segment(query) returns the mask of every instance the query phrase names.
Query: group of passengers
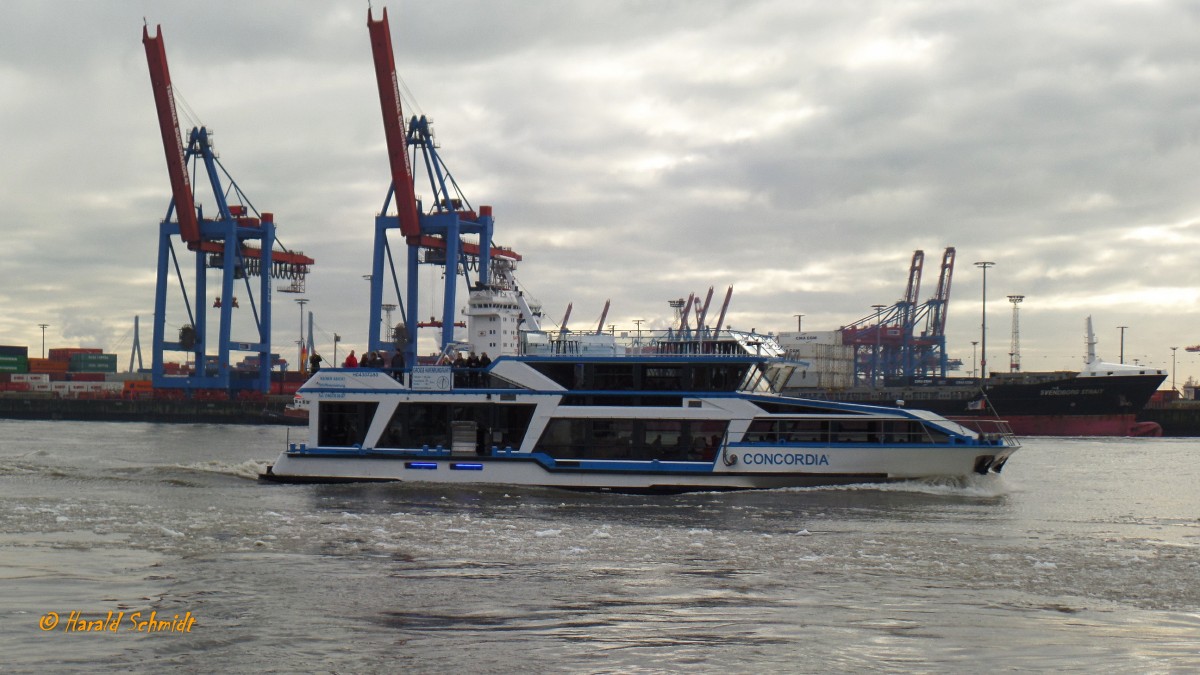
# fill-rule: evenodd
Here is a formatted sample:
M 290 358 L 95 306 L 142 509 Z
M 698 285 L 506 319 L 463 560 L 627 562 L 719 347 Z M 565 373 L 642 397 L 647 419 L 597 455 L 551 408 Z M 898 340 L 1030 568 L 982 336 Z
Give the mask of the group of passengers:
M 491 360 L 487 353 L 483 352 L 481 356 L 477 356 L 474 351 L 470 351 L 468 356 L 464 358 L 463 354 L 460 350 L 451 362 L 452 368 L 465 369 L 474 369 L 485 368 L 491 364 Z
M 449 354 L 443 357 L 442 362 L 447 363 L 454 369 L 455 387 L 470 386 L 479 386 L 482 381 L 482 370 L 490 365 L 492 361 L 485 351 L 478 357 L 473 350 L 465 357 L 462 351 L 458 351 L 451 360 Z
M 394 377 L 400 379 L 406 367 L 406 362 L 403 352 L 399 350 L 395 351 L 389 359 L 387 353 L 382 350 L 364 353 L 360 360 L 356 355 L 355 349 L 351 351 L 342 363 L 342 368 L 354 368 L 358 367 L 373 368 L 391 371 Z M 309 371 L 310 375 L 318 372 L 324 359 L 315 351 L 309 358 Z

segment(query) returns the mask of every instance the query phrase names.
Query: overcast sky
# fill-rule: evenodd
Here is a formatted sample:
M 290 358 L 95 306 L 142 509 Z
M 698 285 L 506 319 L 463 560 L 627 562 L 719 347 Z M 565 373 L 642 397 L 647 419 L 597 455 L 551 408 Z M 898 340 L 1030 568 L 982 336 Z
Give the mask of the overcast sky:
M 547 2 L 456 1 L 388 3 L 374 1 L 375 16 L 388 6 L 399 73 L 435 126 L 442 154 L 471 203 L 494 205 L 498 242 L 525 256 L 517 275 L 554 325 L 573 302 L 572 328 L 594 325 L 610 297 L 609 325 L 667 325 L 670 299 L 735 286 L 728 323 L 765 332 L 796 329 L 834 330 L 902 297 L 913 250 L 927 254 L 921 300 L 933 294 L 944 247 L 958 251 L 948 323 L 949 354 L 969 362 L 980 331 L 981 275 L 974 261 L 994 261 L 987 278 L 989 362 L 996 369 L 1007 363 L 1012 313 L 1006 295 L 1021 294 L 1021 346 L 1024 370 L 1075 369 L 1082 365 L 1085 317 L 1093 315 L 1103 357 L 1116 362 L 1125 325 L 1125 358 L 1169 369 L 1177 346 L 1178 382 L 1200 373 L 1200 356 L 1182 348 L 1200 342 L 1197 306 L 1200 284 L 1200 5 L 1181 1 L 956 2 L 951 0 L 834 3 L 796 0 Z M 390 181 L 367 29 L 367 2 L 358 0 L 165 2 L 8 0 L 0 6 L 0 340 L 40 351 L 42 322 L 48 346 L 99 346 L 128 358 L 134 315 L 141 315 L 143 353 L 149 359 L 158 225 L 171 196 L 141 38 L 143 19 L 162 28 L 175 89 L 213 134 L 221 160 L 259 210 L 275 212 L 281 242 L 318 260 L 307 286 L 319 350 L 330 352 L 333 332 L 343 335 L 342 353 L 365 343 L 373 223 Z M 275 350 L 293 355 L 301 317 L 292 295 L 276 294 Z

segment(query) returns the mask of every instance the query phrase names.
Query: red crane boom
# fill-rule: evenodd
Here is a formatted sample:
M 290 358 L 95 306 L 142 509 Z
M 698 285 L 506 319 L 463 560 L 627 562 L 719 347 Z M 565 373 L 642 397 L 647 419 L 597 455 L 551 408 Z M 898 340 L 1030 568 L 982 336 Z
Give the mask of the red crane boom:
M 369 7 L 368 14 L 368 25 L 374 60 L 392 176 L 393 188 L 397 206 L 401 234 L 408 240 L 421 234 L 411 168 L 409 160 L 406 134 L 386 8 L 380 21 L 374 21 Z
M 194 202 L 194 198 L 188 174 L 183 143 L 176 110 L 172 86 L 163 43 L 161 26 L 156 27 L 157 37 L 150 37 L 147 24 L 143 29 L 143 42 L 147 57 L 162 139 L 181 237 L 188 244 L 200 241 L 200 231 Z
M 950 296 L 952 277 L 956 251 L 954 247 L 947 247 L 944 253 L 936 294 L 931 303 L 931 309 L 928 322 L 930 336 L 944 336 L 946 324 L 948 305 Z

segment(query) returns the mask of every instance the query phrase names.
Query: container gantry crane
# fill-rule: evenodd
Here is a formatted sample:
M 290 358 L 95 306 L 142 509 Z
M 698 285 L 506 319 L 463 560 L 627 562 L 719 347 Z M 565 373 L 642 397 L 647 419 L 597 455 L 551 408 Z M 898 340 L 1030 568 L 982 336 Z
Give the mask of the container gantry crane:
M 430 121 L 424 116 L 413 116 L 405 125 L 386 7 L 380 20 L 376 21 L 368 8 L 368 24 L 389 159 L 392 182 L 375 225 L 370 294 L 369 351 L 403 349 L 408 364 L 416 363 L 419 285 L 419 265 L 424 264 L 444 267 L 443 305 L 440 319 L 429 323 L 442 325 L 441 350 L 454 341 L 458 277 L 461 273 L 468 285 L 485 285 L 502 276 L 511 281 L 511 270 L 522 257 L 512 250 L 492 245 L 494 222 L 491 206 L 481 205 L 477 211 L 472 208 L 442 160 L 435 143 Z M 380 316 L 386 282 L 399 303 L 402 323 L 395 328 L 392 339 L 380 338 Z M 398 230 L 407 247 L 407 304 L 403 301 L 388 232 Z M 433 197 L 428 207 L 416 196 L 414 168 L 420 155 Z M 494 274 L 493 266 L 498 266 L 503 275 Z M 395 215 L 387 214 L 394 201 Z
M 955 248 L 949 247 L 944 251 L 936 294 L 924 303 L 919 303 L 919 292 L 924 262 L 924 251 L 915 251 L 910 265 L 908 281 L 903 299 L 890 306 L 878 306 L 880 310 L 841 328 L 843 344 L 852 346 L 856 380 L 861 383 L 882 383 L 884 379 L 932 376 L 945 377 L 948 365 L 945 349 L 945 329 L 955 255 Z M 918 336 L 915 329 L 923 320 L 924 328 Z
M 945 378 L 949 367 L 949 361 L 945 348 L 945 332 L 956 251 L 955 247 L 946 247 L 940 268 L 938 285 L 934 296 L 925 302 L 921 313 L 926 319 L 924 331 L 913 339 L 914 359 L 914 375 L 927 376 L 931 374 Z
M 911 345 L 924 260 L 924 250 L 916 250 L 912 258 L 904 297 L 889 307 L 880 310 L 841 328 L 843 344 L 852 346 L 856 380 L 865 383 L 876 383 L 882 378 L 911 370 Z
M 289 279 L 291 291 L 302 290 L 313 258 L 278 247 L 273 213 L 257 211 L 221 164 L 214 151 L 209 130 L 202 126 L 192 128 L 183 140 L 160 26 L 156 26 L 156 35 L 152 38 L 146 25 L 143 30 L 143 40 L 173 196 L 159 229 L 152 368 L 154 388 L 186 390 L 214 389 L 268 392 L 270 386 L 271 350 L 271 278 Z M 237 281 L 242 282 L 257 333 L 248 340 L 232 339 L 233 309 L 240 306 L 234 293 Z M 172 276 L 178 279 L 186 321 L 173 340 L 167 336 L 168 286 Z M 213 307 L 220 307 L 216 344 L 209 342 L 206 303 L 209 271 L 218 271 L 219 294 Z M 189 352 L 194 360 L 194 372 L 167 374 L 164 364 L 166 352 Z M 192 183 L 207 180 L 216 206 L 216 215 L 207 218 L 193 191 Z M 190 293 L 173 243 L 177 235 L 192 256 L 194 280 Z M 236 369 L 230 359 L 239 351 L 257 355 L 252 368 Z M 259 277 L 257 300 L 249 278 Z

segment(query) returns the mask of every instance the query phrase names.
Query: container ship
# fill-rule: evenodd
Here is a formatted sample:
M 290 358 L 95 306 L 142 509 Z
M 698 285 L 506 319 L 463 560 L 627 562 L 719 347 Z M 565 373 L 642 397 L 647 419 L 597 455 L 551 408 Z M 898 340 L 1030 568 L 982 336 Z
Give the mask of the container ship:
M 953 419 L 996 417 L 1006 420 L 1017 435 L 1050 436 L 1160 436 L 1164 433 L 1158 422 L 1138 421 L 1137 417 L 1166 377 L 1163 370 L 1094 362 L 1081 371 L 998 373 L 986 378 L 910 378 L 905 381 L 887 380 L 879 387 L 859 386 L 841 388 L 786 387 L 786 393 L 814 398 L 926 409 Z
M 840 330 L 822 334 L 781 334 L 779 338 L 788 357 L 776 366 L 775 380 L 787 394 L 832 400 L 926 409 L 951 418 L 1003 418 L 1018 435 L 1053 436 L 1162 436 L 1162 427 L 1154 421 L 1139 421 L 1137 417 L 1169 374 L 1164 370 L 1136 365 L 1108 363 L 1096 358 L 1090 331 L 1087 365 L 1079 371 L 1019 372 L 993 373 L 986 377 L 880 377 L 877 385 L 855 377 L 854 348 L 842 345 Z

